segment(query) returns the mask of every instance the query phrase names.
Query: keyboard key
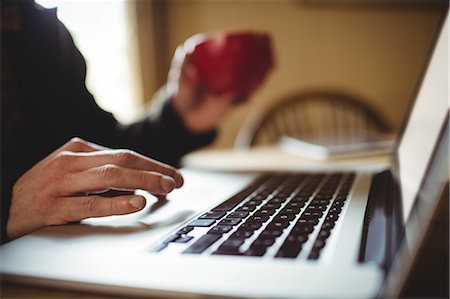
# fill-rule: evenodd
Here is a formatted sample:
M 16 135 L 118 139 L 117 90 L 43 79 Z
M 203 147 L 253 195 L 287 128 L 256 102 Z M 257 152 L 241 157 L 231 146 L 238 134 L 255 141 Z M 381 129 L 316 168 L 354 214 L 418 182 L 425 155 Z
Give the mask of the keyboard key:
M 177 243 L 186 243 L 193 239 L 193 237 L 191 236 L 182 236 L 180 237 L 173 242 Z
M 240 252 L 238 247 L 224 247 L 220 246 L 215 252 L 212 253 L 215 255 L 241 255 L 241 252 Z
M 282 203 L 268 203 L 264 205 L 265 208 L 270 209 L 279 209 L 281 207 Z
M 318 239 L 325 240 L 330 236 L 330 230 L 323 229 L 319 232 L 318 237 Z
M 314 226 L 318 224 L 319 220 L 320 219 L 304 219 L 300 218 L 297 223 L 297 225 L 310 225 Z
M 248 218 L 246 222 L 250 223 L 253 222 L 265 222 L 269 220 L 269 216 L 252 216 Z
M 233 240 L 228 240 L 223 243 L 213 254 L 220 254 L 235 255 L 239 255 L 241 254 L 239 250 L 240 246 L 244 243 L 244 240 L 232 239 Z
M 250 214 L 247 212 L 232 212 L 234 213 L 230 213 L 227 217 L 228 218 L 238 218 L 242 219 L 247 217 Z
M 322 226 L 322 229 L 327 229 L 331 230 L 335 225 L 334 221 L 325 221 Z
M 267 249 L 267 247 L 257 245 L 259 246 L 251 246 L 245 253 L 244 251 L 244 255 L 249 256 L 262 256 L 266 253 Z
M 322 217 L 323 213 L 324 212 L 310 212 L 306 211 L 302 214 L 301 218 L 306 219 L 318 219 Z
M 269 202 L 273 204 L 281 204 L 285 202 L 287 200 L 284 198 L 279 197 L 275 197 L 273 198 L 269 201 Z
M 262 232 L 258 238 L 274 238 L 274 239 L 282 235 L 283 231 L 282 229 L 274 229 L 268 228 Z
M 326 242 L 324 241 L 326 240 L 318 239 L 317 239 L 314 244 L 313 247 L 315 249 L 319 249 L 319 250 L 323 248 L 324 247 Z
M 253 231 L 257 230 L 262 226 L 262 222 L 246 222 L 240 226 L 239 229 L 242 230 L 246 230 Z
M 348 196 L 341 196 L 339 195 L 335 198 L 334 203 L 340 203 L 342 204 L 346 201 L 347 197 Z
M 259 238 L 255 240 L 252 245 L 259 246 L 263 246 L 268 247 L 274 244 L 275 240 L 276 239 L 259 239 Z
M 163 243 L 167 243 L 165 244 L 172 242 L 173 242 L 179 238 L 180 238 L 180 235 L 176 235 L 178 234 L 174 235 L 173 235 L 166 238 L 163 242 Z
M 322 211 L 326 210 L 327 206 L 326 205 L 314 204 L 310 204 L 307 209 L 309 211 Z
M 251 237 L 253 235 L 253 231 L 243 231 L 239 229 L 239 230 L 232 234 L 229 239 L 245 239 Z
M 278 258 L 295 258 L 298 256 L 302 249 L 303 243 L 285 242 L 281 247 L 277 253 L 276 256 Z
M 294 244 L 299 244 L 299 245 L 304 243 L 308 240 L 308 236 L 302 235 L 289 235 L 285 241 Z
M 301 207 L 294 207 L 296 208 L 288 207 L 284 207 L 280 212 L 280 213 L 287 214 L 293 214 L 295 215 L 300 213 Z
M 263 208 L 261 209 L 256 212 L 255 212 L 254 216 L 268 216 L 273 215 L 276 211 L 275 209 L 271 209 Z
M 231 239 L 233 240 L 228 240 L 223 243 L 220 247 L 234 247 L 239 248 L 244 242 L 243 240 L 237 239 Z
M 199 219 L 214 219 L 216 220 L 221 218 L 227 213 L 223 212 L 216 212 L 210 211 L 212 212 L 208 212 L 202 215 Z
M 213 219 L 197 219 L 188 224 L 188 226 L 193 227 L 208 227 L 215 223 L 215 220 Z
M 230 226 L 224 226 L 218 225 L 212 228 L 208 231 L 208 234 L 217 234 L 221 235 L 230 231 L 233 228 Z
M 289 202 L 286 206 L 286 207 L 291 208 L 299 208 L 303 207 L 304 203 L 300 202 Z
M 260 205 L 262 201 L 253 199 L 254 200 L 251 200 L 247 202 L 246 202 L 244 206 L 256 206 Z
M 199 239 L 195 242 L 182 253 L 196 254 L 200 254 L 201 253 L 221 238 L 221 235 L 213 234 L 206 234 Z
M 343 207 L 345 203 L 343 202 L 335 202 L 332 204 L 332 208 L 338 208 L 342 209 L 342 207 Z
M 326 221 L 331 221 L 336 222 L 338 218 L 338 215 L 332 214 L 328 214 L 326 217 Z
M 296 194 L 298 195 L 295 196 L 301 197 L 307 199 L 309 199 L 312 195 L 315 189 L 314 187 L 313 189 L 309 190 L 303 190 Z
M 338 207 L 333 207 L 335 208 L 331 208 L 328 212 L 328 214 L 331 214 L 336 216 L 336 217 L 340 215 L 342 208 Z
M 330 209 L 330 211 L 340 211 L 338 212 L 342 211 L 343 204 L 337 203 L 333 203 Z
M 271 221 L 267 228 L 270 229 L 284 229 L 288 227 L 289 225 L 289 221 Z
M 226 218 L 221 221 L 220 221 L 218 225 L 231 226 L 233 226 L 239 224 L 241 221 L 241 219 L 237 218 Z
M 255 210 L 256 208 L 256 206 L 243 206 L 236 210 L 236 212 L 251 212 Z
M 314 200 L 318 199 L 316 200 L 331 200 L 333 196 L 331 195 L 333 194 L 319 194 L 315 196 L 314 199 Z
M 315 250 L 311 251 L 311 252 L 308 257 L 308 259 L 313 260 L 317 260 L 320 256 L 320 251 L 316 250 Z
M 268 197 L 259 194 L 257 195 L 251 199 L 252 202 L 253 200 L 255 204 L 260 204 L 261 202 L 267 198 Z
M 296 235 L 309 235 L 314 229 L 315 228 L 311 225 L 297 225 L 292 229 L 291 234 Z
M 328 205 L 331 201 L 331 199 L 323 200 L 325 199 L 313 199 L 312 203 L 314 204 L 323 205 Z
M 177 231 L 177 234 L 181 235 L 186 234 L 193 230 L 195 228 L 191 227 L 185 227 Z
M 241 202 L 241 199 L 232 199 L 234 200 L 230 200 L 220 205 L 213 209 L 213 211 L 218 212 L 226 212 L 231 210 Z
M 303 196 L 298 195 L 294 196 L 291 200 L 291 202 L 305 203 L 306 202 L 309 200 L 309 196 Z
M 295 214 L 288 214 L 281 213 L 277 214 L 274 218 L 273 221 L 289 221 L 289 222 L 293 220 L 296 216 Z

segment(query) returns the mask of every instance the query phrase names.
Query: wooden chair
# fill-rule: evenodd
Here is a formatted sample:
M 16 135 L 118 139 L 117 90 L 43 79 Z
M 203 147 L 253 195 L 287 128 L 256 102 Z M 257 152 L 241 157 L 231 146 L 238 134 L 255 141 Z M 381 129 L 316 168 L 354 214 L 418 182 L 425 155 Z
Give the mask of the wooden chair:
M 315 140 L 331 137 L 337 139 L 344 138 L 349 141 L 360 138 L 374 132 L 386 133 L 390 132 L 390 127 L 377 111 L 370 107 L 366 101 L 345 93 L 334 91 L 313 91 L 311 92 L 303 92 L 292 95 L 278 101 L 263 113 L 248 119 L 243 125 L 238 133 L 235 143 L 235 148 L 249 148 L 256 145 L 276 144 L 281 136 L 288 136 L 302 139 Z

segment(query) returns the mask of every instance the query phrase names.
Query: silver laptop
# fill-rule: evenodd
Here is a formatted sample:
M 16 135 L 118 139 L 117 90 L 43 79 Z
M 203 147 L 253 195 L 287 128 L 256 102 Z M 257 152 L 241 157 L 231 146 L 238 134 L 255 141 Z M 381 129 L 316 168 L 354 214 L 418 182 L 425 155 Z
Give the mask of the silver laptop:
M 391 168 L 378 173 L 368 171 L 307 173 L 224 174 L 183 169 L 186 185 L 171 194 L 167 201 L 161 202 L 146 194 L 149 203 L 146 209 L 136 214 L 85 220 L 81 223 L 46 228 L 0 247 L 0 266 L 3 279 L 33 284 L 131 296 L 213 296 L 263 298 L 361 298 L 390 297 L 398 295 L 407 276 L 443 189 L 448 183 L 448 135 L 448 17 L 445 18 L 432 53 L 393 156 Z

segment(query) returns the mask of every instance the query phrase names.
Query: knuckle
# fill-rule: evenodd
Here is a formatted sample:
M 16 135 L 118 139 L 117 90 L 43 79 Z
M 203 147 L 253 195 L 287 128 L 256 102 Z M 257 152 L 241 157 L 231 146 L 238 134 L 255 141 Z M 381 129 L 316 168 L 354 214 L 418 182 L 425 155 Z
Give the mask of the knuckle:
M 69 164 L 73 163 L 76 158 L 71 151 L 61 151 L 52 159 L 51 164 L 53 166 L 57 168 L 60 168 L 68 165 Z
M 173 167 L 172 166 L 168 166 L 169 168 L 168 167 L 171 176 L 174 177 L 178 175 L 178 170 L 177 170 Z
M 158 172 L 167 174 L 172 176 L 173 175 L 176 173 L 175 168 L 167 164 L 161 163 L 155 163 L 156 165 L 156 169 Z
M 119 165 L 126 165 L 131 163 L 135 161 L 136 157 L 136 156 L 133 151 L 129 150 L 120 150 L 115 153 L 115 159 Z
M 75 137 L 71 139 L 70 140 L 68 143 L 72 148 L 80 148 L 80 149 L 84 148 L 89 144 L 86 141 L 78 137 Z
M 107 199 L 109 200 L 108 207 L 108 213 L 114 215 L 119 215 L 124 213 L 127 209 L 127 202 L 125 201 L 119 201 L 112 199 Z
M 82 207 L 81 207 L 84 212 L 88 215 L 94 215 L 96 210 L 96 204 L 97 200 L 94 198 L 88 198 L 82 202 Z
M 146 189 L 153 189 L 157 188 L 154 186 L 159 186 L 159 180 L 161 179 L 162 175 L 160 174 L 149 174 L 148 172 L 142 171 L 140 177 L 140 185 Z M 158 184 L 154 183 L 157 182 L 158 182 Z
M 111 164 L 107 164 L 98 168 L 98 172 L 100 175 L 101 176 L 105 178 L 113 178 L 119 175 L 120 171 L 119 167 L 115 165 Z
M 77 143 L 79 142 L 83 143 L 87 142 L 83 139 L 79 137 L 74 137 L 70 139 L 69 142 Z

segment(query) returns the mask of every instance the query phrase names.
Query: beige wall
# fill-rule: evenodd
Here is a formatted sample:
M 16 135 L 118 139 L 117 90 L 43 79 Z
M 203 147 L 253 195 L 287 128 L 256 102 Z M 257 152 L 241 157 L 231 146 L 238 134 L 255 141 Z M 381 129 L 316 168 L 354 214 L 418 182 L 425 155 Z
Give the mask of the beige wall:
M 356 6 L 349 4 L 326 4 L 327 1 L 300 1 L 243 1 L 224 0 L 220 1 L 180 1 L 166 1 L 164 8 L 167 20 L 167 47 L 170 53 L 165 58 L 165 69 L 158 70 L 162 74 L 166 74 L 171 54 L 178 44 L 197 32 L 221 30 L 253 29 L 267 31 L 272 34 L 276 53 L 277 67 L 264 86 L 253 98 L 251 103 L 239 109 L 221 126 L 221 133 L 214 147 L 230 147 L 242 122 L 250 113 L 254 113 L 278 98 L 302 89 L 321 88 L 336 88 L 362 96 L 380 111 L 395 128 L 399 127 L 417 81 L 434 33 L 437 27 L 441 10 L 435 6 L 417 5 L 413 7 L 402 5 L 391 6 L 387 5 L 361 4 Z

